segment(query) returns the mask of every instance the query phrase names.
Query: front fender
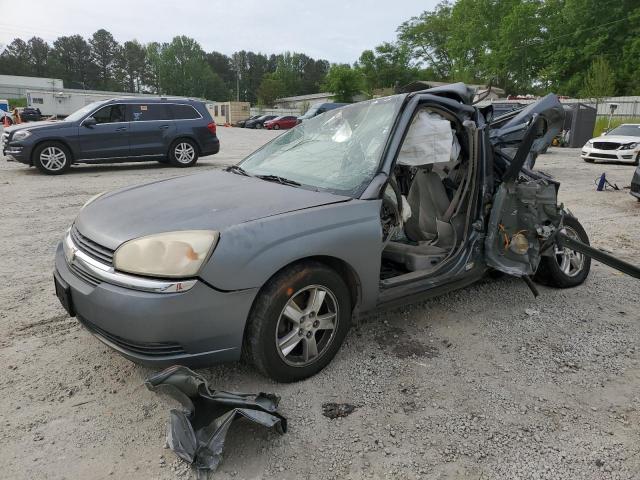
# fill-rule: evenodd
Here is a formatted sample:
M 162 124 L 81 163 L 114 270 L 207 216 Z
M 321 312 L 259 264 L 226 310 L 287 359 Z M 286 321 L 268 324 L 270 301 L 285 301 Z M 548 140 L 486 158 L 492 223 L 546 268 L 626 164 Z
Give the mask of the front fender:
M 315 256 L 328 256 L 342 260 L 354 270 L 361 284 L 360 309 L 365 310 L 374 306 L 377 300 L 382 246 L 382 234 L 379 214 L 381 200 L 352 200 L 346 202 L 300 210 L 235 225 L 221 232 L 220 240 L 209 262 L 203 268 L 199 276 L 219 290 L 233 290 L 260 287 L 272 276 L 282 268 L 298 260 Z

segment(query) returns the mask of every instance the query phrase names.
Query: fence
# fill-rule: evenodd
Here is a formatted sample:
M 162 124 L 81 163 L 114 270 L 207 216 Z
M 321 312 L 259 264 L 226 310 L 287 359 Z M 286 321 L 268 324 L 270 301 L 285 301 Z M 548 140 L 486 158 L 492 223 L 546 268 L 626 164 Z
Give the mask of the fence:
M 608 117 L 611 113 L 610 108 L 611 104 L 617 104 L 617 108 L 613 113 L 613 117 L 623 117 L 631 119 L 634 118 L 640 118 L 640 96 L 628 96 L 624 97 L 611 97 L 600 100 L 597 104 L 597 117 Z M 562 104 L 569 104 L 582 103 L 596 108 L 596 102 L 591 99 L 561 99 Z M 528 104 L 533 103 L 538 99 L 523 99 L 515 100 L 495 99 L 493 103 L 511 103 Z M 484 106 L 493 102 L 490 101 L 482 101 L 477 106 Z

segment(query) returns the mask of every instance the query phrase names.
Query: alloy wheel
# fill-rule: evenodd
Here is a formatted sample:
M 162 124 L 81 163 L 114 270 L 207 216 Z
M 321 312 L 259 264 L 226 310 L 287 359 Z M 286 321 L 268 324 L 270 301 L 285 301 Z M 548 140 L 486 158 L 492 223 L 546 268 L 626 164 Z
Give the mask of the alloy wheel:
M 566 247 L 562 247 L 555 246 L 555 255 L 556 261 L 564 274 L 570 277 L 574 277 L 580 273 L 584 267 L 585 261 L 584 255 L 582 253 L 574 251 Z M 569 226 L 564 226 L 560 232 L 575 240 L 581 241 L 577 232 Z
M 40 161 L 42 165 L 46 170 L 53 171 L 58 171 L 64 168 L 67 162 L 67 158 L 65 152 L 58 147 L 51 146 L 44 149 L 40 154 Z
M 181 142 L 176 145 L 174 150 L 174 154 L 176 159 L 179 163 L 187 164 L 191 162 L 195 157 L 195 149 L 190 143 L 186 142 Z
M 283 361 L 292 366 L 301 367 L 311 364 L 321 357 L 332 343 L 336 331 L 339 316 L 337 298 L 327 287 L 316 285 L 311 285 L 300 290 L 290 297 L 281 313 L 277 323 L 275 339 L 278 352 Z

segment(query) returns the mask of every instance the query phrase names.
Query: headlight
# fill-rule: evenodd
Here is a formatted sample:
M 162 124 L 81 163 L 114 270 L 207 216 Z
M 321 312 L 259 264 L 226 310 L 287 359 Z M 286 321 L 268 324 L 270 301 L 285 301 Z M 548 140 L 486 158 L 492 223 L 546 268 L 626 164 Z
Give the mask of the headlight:
M 636 148 L 639 144 L 640 143 L 637 142 L 628 144 L 622 146 L 621 149 L 626 150 L 628 150 Z
M 19 141 L 23 140 L 27 138 L 31 135 L 31 132 L 27 130 L 20 130 L 15 133 L 14 134 L 12 138 L 13 141 Z
M 587 143 L 587 145 L 593 145 L 593 140 L 588 140 Z
M 180 278 L 192 277 L 196 275 L 213 250 L 219 238 L 219 233 L 215 231 L 205 231 L 196 230 L 188 231 L 169 232 L 137 238 L 126 242 L 117 249 L 114 255 L 114 265 L 116 270 L 137 274 L 149 276 Z
M 81 208 L 82 209 L 83 209 L 88 205 L 94 201 L 98 198 L 106 193 L 107 192 L 102 192 L 93 196 L 88 200 L 85 202 Z

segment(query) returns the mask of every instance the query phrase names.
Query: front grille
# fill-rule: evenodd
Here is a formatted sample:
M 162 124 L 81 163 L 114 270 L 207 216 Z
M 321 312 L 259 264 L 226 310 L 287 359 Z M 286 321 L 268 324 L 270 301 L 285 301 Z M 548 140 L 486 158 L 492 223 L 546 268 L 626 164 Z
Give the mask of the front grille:
M 617 155 L 611 154 L 596 153 L 592 152 L 591 155 L 591 157 L 601 158 L 612 159 L 616 159 L 618 158 Z
M 83 270 L 74 264 L 69 265 L 71 271 L 77 276 L 94 287 L 101 283 L 102 280 Z
M 112 334 L 104 330 L 81 317 L 78 317 L 79 321 L 90 331 L 96 335 L 102 337 L 126 351 L 147 356 L 156 357 L 184 354 L 186 353 L 182 345 L 176 342 L 138 342 L 127 340 Z
M 114 251 L 95 242 L 82 235 L 74 225 L 71 230 L 71 238 L 78 249 L 92 258 L 100 262 L 112 266 Z
M 620 143 L 608 142 L 594 142 L 593 146 L 597 149 L 604 150 L 614 150 L 618 149 L 621 145 Z

